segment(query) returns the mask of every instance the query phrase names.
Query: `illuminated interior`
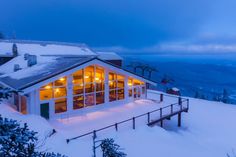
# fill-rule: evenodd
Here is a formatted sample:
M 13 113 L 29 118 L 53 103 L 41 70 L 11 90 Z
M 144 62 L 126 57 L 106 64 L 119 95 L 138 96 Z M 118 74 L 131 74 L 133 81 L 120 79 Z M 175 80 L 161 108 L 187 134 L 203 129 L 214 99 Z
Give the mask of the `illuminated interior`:
M 121 100 L 125 98 L 125 94 L 124 96 L 125 90 L 124 92 L 125 79 L 124 81 L 125 77 L 122 75 L 117 74 L 114 72 L 110 72 L 109 75 L 109 100 L 110 102 L 118 100 Z
M 71 74 L 71 78 L 63 77 L 55 81 L 41 87 L 39 92 L 40 102 L 46 102 L 50 101 L 54 102 L 55 106 L 55 113 L 59 113 L 66 112 L 68 108 L 67 104 L 68 98 L 68 93 L 72 93 L 73 105 L 74 110 L 101 104 L 105 103 L 105 69 L 102 67 L 96 65 L 92 65 L 77 71 Z M 108 72 L 108 80 L 107 84 L 109 88 L 109 100 L 110 102 L 118 100 L 122 100 L 125 99 L 125 76 L 118 74 L 114 72 Z M 145 94 L 145 85 L 142 81 L 132 78 L 128 78 L 127 87 L 129 97 L 140 97 L 140 93 Z M 142 87 L 139 89 L 135 88 L 137 87 Z M 72 91 L 66 91 L 70 89 Z

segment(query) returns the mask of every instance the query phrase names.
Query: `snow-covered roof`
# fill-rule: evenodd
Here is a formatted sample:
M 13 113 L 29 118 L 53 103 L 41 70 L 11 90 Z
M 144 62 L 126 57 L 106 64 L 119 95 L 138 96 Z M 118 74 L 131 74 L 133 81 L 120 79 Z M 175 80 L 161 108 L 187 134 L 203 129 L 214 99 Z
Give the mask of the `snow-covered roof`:
M 114 52 L 97 52 L 99 58 L 103 60 L 123 60 L 123 58 L 116 53 Z
M 176 92 L 180 91 L 178 88 L 174 87 L 172 88 L 171 89 Z
M 0 40 L 0 55 L 3 56 L 9 55 L 10 57 L 12 54 L 12 47 L 14 42 L 17 46 L 18 54 L 21 55 L 27 53 L 35 55 L 93 55 L 97 56 L 96 52 L 93 51 L 84 44 L 76 44 L 70 43 L 56 42 L 36 41 L 32 41 L 14 40 Z
M 10 61 L 4 65 L 0 66 L 0 73 L 3 75 L 0 75 L 0 82 L 10 87 L 18 90 L 30 85 L 36 83 L 54 76 L 70 69 L 80 65 L 95 58 L 96 57 L 87 57 L 89 56 L 84 57 L 80 56 L 76 57 L 54 56 L 37 56 L 37 64 L 30 67 L 27 66 L 27 60 L 24 60 L 24 56 L 19 56 L 14 58 Z M 14 72 L 14 66 L 15 64 L 19 64 L 22 69 Z

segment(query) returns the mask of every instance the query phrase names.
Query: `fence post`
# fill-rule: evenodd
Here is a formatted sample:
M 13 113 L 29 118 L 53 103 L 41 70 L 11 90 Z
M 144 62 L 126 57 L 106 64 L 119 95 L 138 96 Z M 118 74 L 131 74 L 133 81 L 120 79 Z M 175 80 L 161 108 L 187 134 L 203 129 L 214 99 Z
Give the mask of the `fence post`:
M 96 144 L 95 140 L 97 136 L 96 135 L 96 130 L 94 130 L 93 133 L 93 157 L 96 157 L 96 145 L 94 144 Z
M 171 114 L 173 114 L 173 104 L 171 104 Z
M 178 116 L 178 127 L 181 127 L 181 113 L 179 113 Z
M 115 123 L 115 128 L 117 132 L 118 130 L 118 125 L 119 124 Z
M 180 96 L 178 99 L 178 104 L 181 105 L 182 103 L 182 98 Z
M 163 126 L 162 113 L 162 108 L 160 108 L 160 120 L 161 118 L 160 124 L 162 128 Z
M 160 94 L 160 102 L 163 102 L 163 94 Z
M 133 117 L 133 129 L 135 129 L 135 117 Z
M 150 123 L 150 112 L 147 113 L 148 117 L 148 123 Z

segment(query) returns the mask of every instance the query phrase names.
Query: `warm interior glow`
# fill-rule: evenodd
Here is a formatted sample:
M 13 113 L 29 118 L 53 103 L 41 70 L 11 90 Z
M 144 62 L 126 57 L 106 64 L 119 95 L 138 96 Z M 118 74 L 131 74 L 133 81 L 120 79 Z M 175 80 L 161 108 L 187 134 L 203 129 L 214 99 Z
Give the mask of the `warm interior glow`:
M 66 79 L 63 77 L 58 80 L 63 81 Z
M 90 77 L 86 75 L 86 76 L 83 77 L 86 79 L 88 79 Z
M 51 89 L 51 87 L 52 86 L 49 85 L 45 86 L 45 89 Z
M 61 90 L 58 88 L 56 88 L 56 92 L 59 92 Z
M 132 86 L 132 83 L 128 83 L 128 86 Z

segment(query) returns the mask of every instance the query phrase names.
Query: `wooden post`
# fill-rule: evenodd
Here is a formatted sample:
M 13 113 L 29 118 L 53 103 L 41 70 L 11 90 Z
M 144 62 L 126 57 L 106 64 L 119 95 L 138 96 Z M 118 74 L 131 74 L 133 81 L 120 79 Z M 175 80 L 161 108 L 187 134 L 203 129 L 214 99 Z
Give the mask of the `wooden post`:
M 115 128 L 117 132 L 118 130 L 118 125 L 119 124 L 115 123 Z
M 135 117 L 133 117 L 133 129 L 135 129 Z
M 96 144 L 95 140 L 97 136 L 96 135 L 96 130 L 94 130 L 93 133 L 93 157 L 96 157 Z
M 160 120 L 161 118 L 160 124 L 162 128 L 163 126 L 162 113 L 162 108 L 160 108 Z
M 180 96 L 178 99 L 178 104 L 181 105 L 182 103 L 182 98 Z
M 181 127 L 181 113 L 178 113 L 178 127 Z
M 148 117 L 148 123 L 150 123 L 150 112 L 147 113 Z
M 173 104 L 171 104 L 171 114 L 173 114 Z
M 160 94 L 160 102 L 163 102 L 163 94 Z

